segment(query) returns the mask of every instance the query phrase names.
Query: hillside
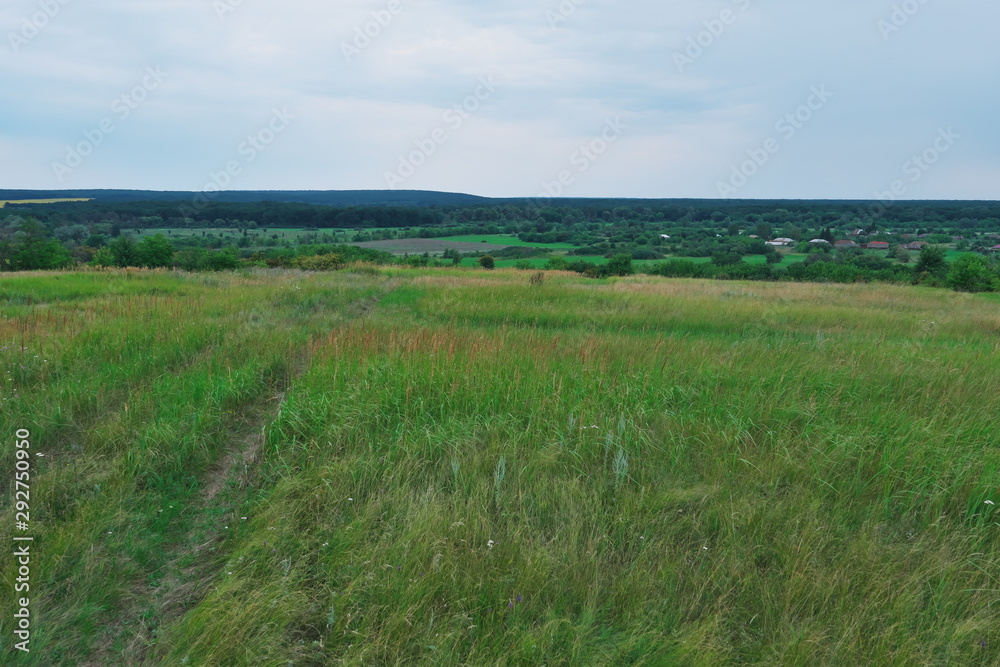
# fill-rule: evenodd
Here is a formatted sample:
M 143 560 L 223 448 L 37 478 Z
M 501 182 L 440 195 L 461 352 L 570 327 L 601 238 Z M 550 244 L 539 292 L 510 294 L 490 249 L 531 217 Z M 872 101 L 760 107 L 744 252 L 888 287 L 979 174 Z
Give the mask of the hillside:
M 0 283 L 1 431 L 30 430 L 31 474 L 30 537 L 31 654 L 5 652 L 9 665 L 721 665 L 997 664 L 1000 660 L 999 517 L 1000 299 L 918 287 L 752 283 L 627 278 L 598 282 L 554 271 L 532 285 L 526 272 L 361 268 L 331 273 L 267 270 L 204 274 L 136 270 L 15 275 Z M 10 546 L 14 525 L 13 472 L 4 476 L 2 536 Z M 3 469 L 15 471 L 15 447 L 2 449 Z M 12 586 L 0 592 L 4 609 L 16 609 Z M 0 634 L 13 638 L 12 616 L 2 616 Z M 2 565 L 8 583 L 16 578 L 14 558 Z

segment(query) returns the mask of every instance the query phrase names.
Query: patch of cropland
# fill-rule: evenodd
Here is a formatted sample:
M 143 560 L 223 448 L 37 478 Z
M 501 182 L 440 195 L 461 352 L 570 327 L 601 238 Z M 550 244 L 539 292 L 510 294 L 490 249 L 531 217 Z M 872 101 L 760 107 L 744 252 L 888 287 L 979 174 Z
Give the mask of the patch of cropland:
M 405 239 L 352 243 L 360 247 L 370 248 L 400 254 L 407 253 L 414 254 L 425 253 L 441 253 L 450 249 L 462 252 L 485 252 L 501 250 L 508 246 L 488 243 L 453 241 L 434 239 L 409 238 Z
M 3 644 L 4 665 L 162 665 L 693 665 L 996 664 L 1000 659 L 1000 449 L 1000 305 L 994 297 L 914 287 L 720 282 L 630 278 L 597 282 L 554 271 L 532 282 L 523 271 L 360 269 L 353 272 L 258 271 L 207 276 L 150 272 L 24 274 L 5 280 L 0 298 L 1 426 L 9 443 L 20 427 L 32 430 L 32 653 L 19 655 Z M 0 539 L 12 544 L 14 448 L 2 449 L 4 495 Z M 13 610 L 15 592 L 4 586 L 0 606 Z M 2 615 L 0 634 L 13 637 L 11 615 Z M 17 577 L 12 559 L 3 560 L 4 581 Z

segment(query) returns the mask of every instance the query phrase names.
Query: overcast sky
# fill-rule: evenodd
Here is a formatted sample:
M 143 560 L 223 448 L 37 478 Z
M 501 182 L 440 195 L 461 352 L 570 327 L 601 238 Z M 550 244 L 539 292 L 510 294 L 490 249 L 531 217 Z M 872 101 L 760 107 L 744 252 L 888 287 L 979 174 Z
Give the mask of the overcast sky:
M 501 196 L 643 197 L 870 198 L 896 187 L 898 198 L 997 199 L 1000 195 L 999 3 L 989 0 L 574 0 L 339 0 L 5 0 L 0 7 L 0 188 L 275 189 L 424 189 Z

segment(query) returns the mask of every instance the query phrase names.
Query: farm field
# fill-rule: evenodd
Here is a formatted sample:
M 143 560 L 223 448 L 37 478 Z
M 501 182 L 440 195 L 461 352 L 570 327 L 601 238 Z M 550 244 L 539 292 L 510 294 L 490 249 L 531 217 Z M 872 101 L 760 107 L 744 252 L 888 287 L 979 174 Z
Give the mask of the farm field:
M 548 262 L 549 258 L 530 258 L 526 259 L 496 259 L 495 263 L 498 268 L 511 268 L 516 266 L 520 262 L 526 262 L 535 268 L 543 268 Z M 609 258 L 602 256 L 575 256 L 563 255 L 569 262 L 583 260 L 598 265 L 602 265 L 609 262 Z M 634 260 L 632 263 L 637 271 L 641 271 L 644 267 L 664 260 Z M 464 258 L 460 265 L 464 267 L 479 267 L 479 260 L 475 258 Z
M 645 277 L 594 280 L 552 271 L 536 286 L 519 270 L 358 268 L 331 274 L 266 269 L 214 274 L 135 270 L 4 274 L 0 279 L 0 428 L 10 443 L 18 429 L 30 429 L 31 453 L 31 559 L 32 653 L 3 655 L 9 665 L 827 665 L 996 665 L 1000 659 L 1000 364 L 1000 298 L 919 287 L 677 280 Z M 0 539 L 12 545 L 14 447 L 4 447 Z M 0 605 L 16 609 L 11 585 L 0 588 Z M 16 579 L 14 558 L 1 562 L 5 581 Z M 13 638 L 13 617 L 3 615 L 0 635 Z
M 510 246 L 533 247 L 556 250 L 563 249 L 571 249 L 577 247 L 570 243 L 538 243 L 522 241 L 515 235 L 466 235 L 462 236 L 456 236 L 446 237 L 436 240 L 476 243 L 487 243 L 497 245 L 504 247 Z
M 397 254 L 422 254 L 426 252 L 433 254 L 439 254 L 450 248 L 462 252 L 487 252 L 500 250 L 507 246 L 500 246 L 488 243 L 451 241 L 440 239 L 431 239 L 413 238 L 366 242 L 350 243 L 352 245 L 380 250 Z
M 23 200 L 0 200 L 0 208 L 4 208 L 8 204 L 48 204 L 68 202 L 80 202 L 91 201 L 91 199 L 83 198 L 77 198 L 75 199 L 45 199 Z

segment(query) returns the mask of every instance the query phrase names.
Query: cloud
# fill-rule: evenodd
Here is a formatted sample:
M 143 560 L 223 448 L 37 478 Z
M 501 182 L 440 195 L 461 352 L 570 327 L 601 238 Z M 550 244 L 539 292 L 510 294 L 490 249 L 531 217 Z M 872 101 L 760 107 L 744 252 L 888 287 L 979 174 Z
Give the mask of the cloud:
M 988 48 L 1000 9 L 970 0 L 914 3 L 850 0 L 832 5 L 775 0 L 733 0 L 613 3 L 608 0 L 517 0 L 496 5 L 454 0 L 368 0 L 325 4 L 307 0 L 267 3 L 260 0 L 66 1 L 38 27 L 39 0 L 13 0 L 0 9 L 3 42 L 0 141 L 4 154 L 0 175 L 8 187 L 196 188 L 231 158 L 241 142 L 265 125 L 274 108 L 289 108 L 296 120 L 231 185 L 236 189 L 386 188 L 386 174 L 443 122 L 446 113 L 474 93 L 482 76 L 502 84 L 406 179 L 406 187 L 530 197 L 569 164 L 575 150 L 593 140 L 609 118 L 625 118 L 629 129 L 571 185 L 571 196 L 713 197 L 735 163 L 776 133 L 776 122 L 802 105 L 812 86 L 826 85 L 836 94 L 739 192 L 746 197 L 871 197 L 942 125 L 960 128 L 964 140 L 912 189 L 915 196 L 997 198 L 1000 140 L 991 112 L 999 94 L 988 84 L 1000 64 L 1000 52 Z M 147 67 L 162 67 L 170 75 L 62 182 L 50 167 L 112 111 L 113 102 L 140 85 Z

